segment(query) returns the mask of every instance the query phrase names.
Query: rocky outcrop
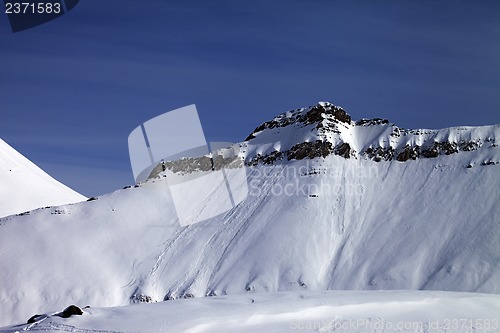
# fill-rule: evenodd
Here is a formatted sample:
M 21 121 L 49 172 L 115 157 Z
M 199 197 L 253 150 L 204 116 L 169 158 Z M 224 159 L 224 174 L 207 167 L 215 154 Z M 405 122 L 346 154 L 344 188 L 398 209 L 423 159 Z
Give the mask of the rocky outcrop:
M 237 156 L 224 157 L 216 152 L 211 155 L 207 155 L 198 157 L 187 158 L 183 158 L 173 161 L 164 161 L 159 163 L 151 172 L 148 178 L 154 178 L 160 175 L 164 171 L 169 170 L 174 173 L 185 174 L 200 171 L 217 171 L 223 168 L 238 168 L 243 167 L 243 160 L 241 157 Z
M 283 152 L 274 151 L 270 154 L 264 155 L 259 154 L 247 161 L 246 165 L 251 166 L 259 164 L 273 164 L 277 161 L 286 159 L 287 161 L 294 160 L 312 159 L 320 157 L 326 157 L 331 154 L 334 154 L 346 158 L 350 158 L 351 156 L 355 156 L 355 151 L 351 149 L 350 145 L 347 143 L 342 143 L 335 146 L 330 142 L 317 140 L 313 142 L 304 142 L 295 145 L 288 150 Z
M 274 151 L 269 154 L 265 155 L 262 155 L 258 154 L 253 158 L 244 163 L 249 166 L 253 166 L 259 164 L 259 163 L 268 165 L 273 164 L 277 161 L 282 160 L 283 160 L 286 154 L 283 152 L 278 151 Z
M 378 147 L 369 147 L 360 154 L 374 160 L 375 162 L 388 161 L 395 159 L 398 161 L 403 162 L 410 160 L 415 160 L 418 158 L 435 158 L 441 155 L 449 155 L 457 153 L 460 151 L 473 151 L 480 148 L 480 143 L 473 141 L 462 141 L 458 143 L 447 141 L 442 142 L 435 142 L 425 148 L 419 145 L 411 145 L 407 144 L 404 148 L 396 151 L 391 147 L 386 148 Z
M 414 146 L 406 145 L 402 152 L 401 152 L 397 155 L 396 160 L 402 162 L 406 161 L 410 159 L 414 160 L 418 158 L 420 155 L 420 147 L 418 146 Z
M 74 315 L 82 315 L 83 313 L 82 309 L 75 305 L 70 305 L 64 310 L 61 313 L 55 314 L 63 318 L 68 318 Z
M 351 150 L 350 145 L 347 143 L 343 143 L 336 146 L 336 147 L 334 151 L 335 154 L 345 158 L 347 159 L 350 158 L 351 155 L 354 155 L 355 151 Z
M 348 124 L 352 124 L 351 116 L 342 108 L 326 102 L 323 102 L 306 109 L 298 109 L 284 113 L 274 118 L 273 120 L 265 122 L 256 128 L 244 141 L 248 141 L 256 137 L 257 134 L 267 129 L 271 129 L 289 126 L 295 124 L 302 126 L 306 126 L 312 124 L 317 124 L 315 128 L 323 128 L 324 126 L 322 122 L 326 120 Z
M 364 118 L 361 119 L 355 122 L 356 126 L 370 126 L 384 124 L 388 124 L 389 122 L 387 119 L 377 118 L 370 119 Z
M 362 153 L 364 154 L 370 159 L 374 160 L 376 162 L 385 161 L 389 161 L 393 159 L 394 153 L 394 149 L 391 147 L 386 148 L 378 147 L 375 148 L 369 147 Z
M 312 159 L 318 157 L 326 157 L 334 151 L 332 144 L 329 142 L 323 142 L 318 140 L 314 142 L 306 142 L 300 143 L 292 147 L 287 153 L 287 160 L 301 160 L 305 158 Z
M 55 316 L 63 318 L 70 318 L 71 316 L 78 315 L 83 315 L 83 310 L 79 307 L 75 305 L 70 305 L 65 309 L 61 312 L 56 313 L 51 315 L 45 314 L 36 314 L 31 317 L 27 320 L 27 324 L 31 324 L 39 322 L 48 318 L 51 316 Z

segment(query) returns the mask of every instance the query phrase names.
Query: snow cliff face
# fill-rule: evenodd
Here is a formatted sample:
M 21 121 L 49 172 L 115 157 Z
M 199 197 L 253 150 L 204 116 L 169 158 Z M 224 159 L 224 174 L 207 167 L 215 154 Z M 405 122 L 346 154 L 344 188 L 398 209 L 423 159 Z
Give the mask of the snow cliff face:
M 0 139 L 0 217 L 24 212 L 45 206 L 51 206 L 58 205 L 86 200 L 86 198 L 54 179 L 7 144 L 7 143 Z
M 169 173 L 207 173 L 213 169 L 208 157 L 166 162 L 159 166 L 148 181 L 83 203 L 36 210 L 24 215 L 0 219 L 0 261 L 5 268 L 0 274 L 0 324 L 24 321 L 35 313 L 60 309 L 72 304 L 102 306 L 229 294 L 292 290 L 359 289 L 427 289 L 500 293 L 500 240 L 499 171 L 500 152 L 496 142 L 500 126 L 464 127 L 439 130 L 402 130 L 384 120 L 376 119 L 353 122 L 342 109 L 322 102 L 316 106 L 285 113 L 260 126 L 236 149 L 220 149 L 212 159 L 236 168 L 245 166 L 248 196 L 232 210 L 203 222 L 183 227 L 179 225 L 167 182 Z M 214 189 L 213 194 L 194 200 L 193 215 L 218 204 L 217 189 L 225 185 L 208 181 L 203 185 Z

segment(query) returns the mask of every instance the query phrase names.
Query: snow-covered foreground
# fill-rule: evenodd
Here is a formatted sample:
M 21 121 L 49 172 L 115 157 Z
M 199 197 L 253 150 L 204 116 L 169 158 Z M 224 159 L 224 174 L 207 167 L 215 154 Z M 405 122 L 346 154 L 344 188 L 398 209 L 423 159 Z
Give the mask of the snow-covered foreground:
M 446 333 L 450 332 L 479 333 L 487 333 L 500 332 L 500 295 L 453 292 L 429 291 L 327 291 L 323 292 L 283 292 L 220 296 L 195 299 L 182 299 L 151 304 L 141 304 L 110 308 L 86 308 L 82 316 L 74 316 L 65 319 L 57 316 L 50 316 L 35 323 L 2 328 L 0 332 L 40 331 L 49 332 L 139 332 L 143 333 L 180 332 L 291 332 L 300 331 L 323 332 L 377 332 Z
M 86 198 L 56 180 L 11 147 L 4 141 L 0 139 L 0 217 L 18 213 L 21 213 L 41 207 L 66 204 L 75 202 L 84 201 Z

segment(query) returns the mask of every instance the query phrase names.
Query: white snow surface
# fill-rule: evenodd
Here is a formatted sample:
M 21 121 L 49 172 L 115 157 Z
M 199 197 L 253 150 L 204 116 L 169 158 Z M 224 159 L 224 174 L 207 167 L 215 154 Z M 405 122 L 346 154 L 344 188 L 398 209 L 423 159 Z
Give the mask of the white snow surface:
M 182 299 L 152 304 L 131 305 L 123 307 L 83 309 L 83 315 L 64 319 L 50 314 L 33 323 L 0 328 L 1 333 L 11 333 L 25 331 L 102 333 L 137 332 L 145 333 L 188 332 L 220 333 L 227 332 L 285 332 L 312 331 L 316 332 L 419 333 L 464 332 L 489 333 L 500 332 L 500 296 L 491 294 L 465 293 L 434 291 L 327 291 L 319 292 L 295 291 L 222 296 L 193 299 Z
M 457 140 L 469 137 L 480 144 L 476 150 L 400 162 L 395 160 L 376 162 L 358 155 L 348 159 L 335 155 L 309 160 L 278 161 L 274 164 L 246 167 L 248 196 L 228 212 L 199 223 L 181 227 L 178 221 L 165 174 L 132 187 L 102 196 L 97 200 L 36 210 L 22 216 L 10 216 L 0 220 L 0 325 L 26 322 L 33 314 L 62 309 L 71 304 L 93 306 L 81 319 L 55 319 L 60 331 L 72 326 L 88 329 L 102 328 L 106 331 L 148 331 L 133 325 L 126 329 L 118 324 L 131 311 L 144 318 L 129 325 L 152 320 L 148 313 L 173 313 L 169 316 L 180 331 L 220 331 L 224 309 L 230 310 L 252 298 L 260 297 L 264 314 L 249 306 L 234 320 L 257 325 L 261 314 L 265 325 L 281 325 L 304 312 L 325 297 L 327 307 L 320 317 L 334 320 L 338 312 L 327 310 L 348 301 L 351 296 L 375 313 L 387 304 L 395 310 L 409 302 L 431 314 L 434 306 L 462 304 L 466 315 L 468 309 L 476 309 L 475 297 L 498 306 L 498 295 L 479 296 L 475 294 L 433 293 L 401 293 L 385 299 L 386 292 L 306 295 L 310 292 L 329 290 L 436 290 L 499 294 L 500 290 L 500 164 L 500 150 L 496 143 L 499 125 L 462 129 Z M 183 326 L 181 314 L 213 305 L 214 318 L 205 329 L 200 319 L 195 326 Z M 262 143 L 292 145 L 293 132 L 284 135 L 281 127 Z M 202 203 L 193 209 L 193 221 L 202 210 L 218 204 L 218 196 L 209 195 L 192 201 Z M 257 144 L 266 134 L 241 144 L 243 157 L 250 157 L 260 148 Z M 93 309 L 97 307 L 121 306 L 140 301 L 153 302 L 178 298 L 189 299 L 150 305 L 137 305 L 116 309 Z M 267 310 L 275 297 L 285 297 L 274 317 Z M 446 129 L 433 132 L 434 136 L 448 138 L 459 130 Z M 207 176 L 205 186 L 217 192 L 225 183 L 212 183 Z M 381 131 L 381 137 L 370 134 L 374 145 L 390 139 Z M 353 131 L 352 140 L 366 146 L 367 136 L 360 140 Z M 312 300 L 299 306 L 301 293 Z M 205 296 L 225 296 L 220 298 L 195 299 Z M 488 308 L 480 300 L 477 309 Z M 83 320 L 84 326 L 72 320 Z
M 4 141 L 0 139 L 0 217 L 21 213 L 41 207 L 48 206 L 52 206 L 73 203 L 86 200 L 86 198 L 53 178 L 10 146 Z

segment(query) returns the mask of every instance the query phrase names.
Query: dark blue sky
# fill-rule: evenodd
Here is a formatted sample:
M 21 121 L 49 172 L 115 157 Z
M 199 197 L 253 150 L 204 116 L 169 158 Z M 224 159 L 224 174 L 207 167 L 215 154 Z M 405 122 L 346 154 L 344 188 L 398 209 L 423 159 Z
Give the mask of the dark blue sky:
M 356 119 L 364 117 L 384 117 L 404 128 L 439 128 L 460 125 L 482 125 L 500 123 L 500 1 L 421 0 L 339 1 L 292 0 L 274 1 L 182 1 L 82 0 L 71 12 L 47 24 L 15 34 L 11 33 L 6 14 L 0 14 L 0 137 L 57 179 L 88 196 L 99 195 L 133 183 L 127 147 L 128 133 L 142 122 L 172 109 L 196 103 L 208 141 L 241 141 L 259 124 L 282 112 L 326 100 L 343 107 Z

